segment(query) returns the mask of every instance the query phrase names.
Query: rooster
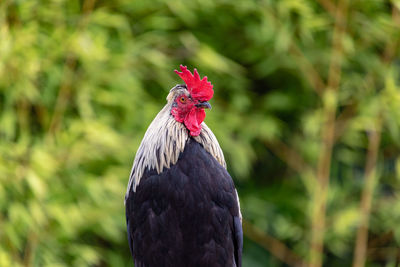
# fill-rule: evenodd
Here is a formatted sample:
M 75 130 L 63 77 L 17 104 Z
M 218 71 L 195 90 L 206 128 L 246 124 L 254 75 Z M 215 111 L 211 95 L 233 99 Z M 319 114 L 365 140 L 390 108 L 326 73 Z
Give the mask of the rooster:
M 204 109 L 211 109 L 209 102 L 213 95 L 213 86 L 205 77 L 201 79 L 196 69 L 191 73 L 187 67 L 180 65 L 181 72 L 175 70 L 185 83 L 172 88 L 167 97 L 167 103 L 154 119 L 147 130 L 136 154 L 131 172 L 125 199 L 128 240 L 135 267 L 180 267 L 203 266 L 241 266 L 241 260 L 243 237 L 239 199 L 232 179 L 227 171 L 223 153 L 215 136 L 204 122 L 206 114 Z

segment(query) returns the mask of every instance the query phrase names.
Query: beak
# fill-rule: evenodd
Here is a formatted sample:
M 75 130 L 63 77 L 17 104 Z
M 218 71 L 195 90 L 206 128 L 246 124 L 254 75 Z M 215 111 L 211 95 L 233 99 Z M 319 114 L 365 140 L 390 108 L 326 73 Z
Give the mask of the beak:
M 205 101 L 204 102 L 200 102 L 197 104 L 195 104 L 196 107 L 201 108 L 206 108 L 211 110 L 212 108 L 209 102 Z

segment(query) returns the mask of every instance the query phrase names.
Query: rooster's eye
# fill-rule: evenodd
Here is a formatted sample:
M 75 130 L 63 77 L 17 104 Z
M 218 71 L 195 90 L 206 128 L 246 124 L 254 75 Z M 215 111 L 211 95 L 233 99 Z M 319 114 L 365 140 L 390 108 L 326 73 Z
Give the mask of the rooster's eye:
M 180 101 L 181 103 L 185 103 L 186 102 L 186 98 L 182 96 L 181 98 L 180 96 Z

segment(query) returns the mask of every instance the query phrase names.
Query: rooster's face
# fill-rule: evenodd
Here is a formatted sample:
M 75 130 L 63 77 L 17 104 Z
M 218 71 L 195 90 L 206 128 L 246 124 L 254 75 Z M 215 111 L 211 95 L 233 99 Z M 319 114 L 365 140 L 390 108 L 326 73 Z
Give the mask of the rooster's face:
M 204 120 L 206 115 L 204 109 L 206 108 L 211 109 L 211 105 L 206 101 L 202 101 L 193 97 L 187 89 L 186 85 L 178 85 L 170 92 L 174 94 L 171 111 L 171 114 L 175 119 L 177 121 L 184 124 L 189 131 L 192 136 L 196 136 L 200 134 L 201 130 L 201 124 Z

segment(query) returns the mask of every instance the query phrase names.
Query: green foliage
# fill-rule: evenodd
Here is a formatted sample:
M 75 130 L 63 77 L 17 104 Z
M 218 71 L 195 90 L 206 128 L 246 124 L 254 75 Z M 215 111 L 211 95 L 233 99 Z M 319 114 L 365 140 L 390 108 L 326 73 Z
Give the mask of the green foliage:
M 164 104 L 169 89 L 181 81 L 173 71 L 181 64 L 196 68 L 214 84 L 213 111 L 208 111 L 206 121 L 219 140 L 226 156 L 229 170 L 237 184 L 245 226 L 244 266 L 276 266 L 295 265 L 290 255 L 296 255 L 305 262 L 315 262 L 309 248 L 313 237 L 318 231 L 318 220 L 323 218 L 324 266 L 348 266 L 352 264 L 357 232 L 365 215 L 370 213 L 366 256 L 367 266 L 395 266 L 400 242 L 400 128 L 399 1 L 342 1 L 280 0 L 203 1 L 64 0 L 21 1 L 3 0 L 0 6 L 0 266 L 127 266 L 131 264 L 126 235 L 123 199 L 134 154 L 148 125 Z M 361 196 L 366 192 L 372 197 L 370 211 L 360 211 Z M 288 253 L 281 257 L 275 248 L 282 243 Z M 325 192 L 323 184 L 325 166 L 330 178 Z M 326 212 L 317 209 L 321 203 L 326 203 Z M 331 150 L 328 141 L 334 140 Z M 371 176 L 371 187 L 366 183 Z

